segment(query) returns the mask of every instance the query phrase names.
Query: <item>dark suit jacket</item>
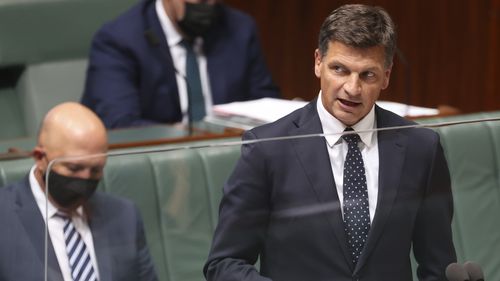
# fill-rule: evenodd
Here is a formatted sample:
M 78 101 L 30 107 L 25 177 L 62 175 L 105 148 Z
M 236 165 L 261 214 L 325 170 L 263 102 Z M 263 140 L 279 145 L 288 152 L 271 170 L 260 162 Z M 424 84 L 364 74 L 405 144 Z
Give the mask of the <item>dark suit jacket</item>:
M 88 208 L 91 213 L 90 224 L 100 276 L 100 281 L 147 280 L 157 280 L 146 243 L 143 229 L 142 220 L 137 209 L 131 202 L 98 192 L 96 192 L 88 202 Z M 0 280 L 5 281 L 21 280 L 26 281 L 37 281 L 44 280 L 44 242 L 45 224 L 30 188 L 28 176 L 23 181 L 0 189 L 0 223 L 2 227 L 0 234 Z M 50 239 L 48 239 L 48 280 L 59 281 L 63 280 L 57 259 Z
M 91 49 L 86 83 L 82 103 L 94 110 L 102 119 L 108 128 L 143 125 L 154 122 L 169 123 L 178 122 L 182 119 L 174 67 L 167 42 L 156 12 L 154 0 L 144 0 L 113 21 L 103 26 L 94 37 Z M 255 24 L 249 16 L 228 7 L 221 6 L 221 19 L 205 37 L 204 44 L 213 103 L 217 104 L 268 97 L 277 97 L 278 93 L 265 64 L 257 36 Z
M 379 164 L 378 202 L 375 215 L 364 250 L 357 265 L 353 266 L 348 248 L 340 206 L 324 138 L 317 137 L 278 141 L 270 141 L 243 145 L 241 157 L 224 188 L 224 194 L 220 207 L 220 215 L 209 257 L 204 269 L 207 280 L 263 280 L 286 281 L 321 280 L 411 281 L 412 275 L 409 255 L 412 242 L 419 267 L 420 280 L 445 280 L 444 272 L 447 265 L 456 259 L 451 233 L 451 224 L 453 209 L 449 173 L 437 133 L 427 129 L 414 128 L 378 132 Z M 314 134 L 323 132 L 314 101 L 275 123 L 253 129 L 244 135 L 244 139 L 251 140 L 272 137 Z M 379 128 L 411 124 L 410 122 L 376 106 L 376 119 Z M 260 255 L 260 273 L 252 266 Z

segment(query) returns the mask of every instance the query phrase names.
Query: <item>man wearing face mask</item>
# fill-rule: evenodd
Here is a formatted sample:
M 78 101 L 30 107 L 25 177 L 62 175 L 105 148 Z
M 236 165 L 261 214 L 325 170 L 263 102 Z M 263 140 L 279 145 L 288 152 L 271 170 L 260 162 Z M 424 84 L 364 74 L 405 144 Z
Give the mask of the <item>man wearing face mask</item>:
M 278 97 L 278 91 L 265 64 L 254 22 L 248 15 L 224 5 L 216 0 L 143 0 L 113 21 L 104 25 L 96 34 L 92 42 L 84 94 L 81 102 L 96 112 L 108 128 L 139 126 L 157 123 L 172 123 L 202 120 L 207 115 L 211 115 L 211 105 L 267 97 Z
M 106 130 L 99 118 L 87 108 L 77 103 L 64 103 L 53 108 L 45 117 L 39 132 L 38 142 L 33 152 L 35 164 L 24 180 L 0 189 L 0 223 L 3 229 L 0 235 L 0 280 L 5 281 L 17 280 L 30 281 L 43 281 L 45 256 L 45 225 L 48 225 L 47 270 L 48 280 L 65 281 L 90 280 L 94 281 L 129 280 L 157 280 L 155 272 L 146 243 L 141 216 L 137 209 L 131 202 L 96 191 L 106 161 L 107 141 Z

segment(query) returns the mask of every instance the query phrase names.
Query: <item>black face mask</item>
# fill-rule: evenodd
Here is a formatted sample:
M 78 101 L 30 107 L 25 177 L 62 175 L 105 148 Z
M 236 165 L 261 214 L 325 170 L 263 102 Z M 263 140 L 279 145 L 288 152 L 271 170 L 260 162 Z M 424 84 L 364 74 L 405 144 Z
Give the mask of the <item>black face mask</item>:
M 204 3 L 191 3 L 185 2 L 185 13 L 184 18 L 177 22 L 179 26 L 185 34 L 192 38 L 199 36 L 203 36 L 212 26 L 218 17 L 218 4 L 212 5 Z
M 53 171 L 49 172 L 49 178 L 48 180 L 49 184 L 49 188 L 48 192 L 55 202 L 62 207 L 67 208 L 76 207 L 77 204 L 81 204 L 87 200 L 95 191 L 100 180 L 90 179 L 85 179 L 73 177 L 69 177 L 61 175 Z M 44 177 L 45 180 L 45 174 Z

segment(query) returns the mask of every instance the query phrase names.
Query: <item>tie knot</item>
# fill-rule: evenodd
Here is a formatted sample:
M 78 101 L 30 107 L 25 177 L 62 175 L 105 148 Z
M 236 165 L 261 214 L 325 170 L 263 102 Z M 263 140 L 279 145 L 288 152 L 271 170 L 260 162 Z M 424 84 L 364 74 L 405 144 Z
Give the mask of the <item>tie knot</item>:
M 358 134 L 352 133 L 351 134 L 343 135 L 342 138 L 349 144 L 355 144 L 357 145 L 360 140 L 360 136 Z M 351 128 L 345 128 L 347 129 L 343 132 L 352 132 L 355 131 Z
M 55 214 L 53 215 L 56 217 L 58 217 L 63 219 L 64 220 L 69 220 L 70 218 L 70 216 L 66 213 L 59 211 Z
M 180 43 L 185 49 L 189 51 L 193 51 L 193 47 L 194 43 L 192 40 L 189 40 L 183 39 Z

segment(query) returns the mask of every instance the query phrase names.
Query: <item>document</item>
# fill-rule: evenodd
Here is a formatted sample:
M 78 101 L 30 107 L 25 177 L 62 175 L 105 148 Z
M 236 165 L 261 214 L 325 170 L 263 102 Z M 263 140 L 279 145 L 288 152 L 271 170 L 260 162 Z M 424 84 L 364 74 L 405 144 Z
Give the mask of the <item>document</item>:
M 213 114 L 206 117 L 205 121 L 221 125 L 245 129 L 249 129 L 262 124 L 273 122 L 286 115 L 306 105 L 308 102 L 304 101 L 279 99 L 274 98 L 260 98 L 262 99 L 240 102 L 235 102 L 213 106 Z M 405 117 L 420 116 L 429 116 L 436 115 L 440 112 L 437 109 L 413 106 L 395 102 L 383 101 L 377 101 L 378 105 L 383 108 Z

